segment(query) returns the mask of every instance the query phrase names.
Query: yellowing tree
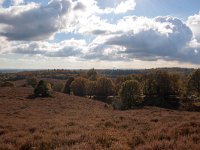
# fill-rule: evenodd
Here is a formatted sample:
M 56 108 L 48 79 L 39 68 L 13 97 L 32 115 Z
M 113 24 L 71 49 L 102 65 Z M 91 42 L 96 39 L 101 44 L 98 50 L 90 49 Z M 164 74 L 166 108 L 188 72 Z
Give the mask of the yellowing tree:
M 86 84 L 87 80 L 85 78 L 79 77 L 77 78 L 71 83 L 71 87 L 74 94 L 74 95 L 79 96 L 85 96 L 86 94 Z

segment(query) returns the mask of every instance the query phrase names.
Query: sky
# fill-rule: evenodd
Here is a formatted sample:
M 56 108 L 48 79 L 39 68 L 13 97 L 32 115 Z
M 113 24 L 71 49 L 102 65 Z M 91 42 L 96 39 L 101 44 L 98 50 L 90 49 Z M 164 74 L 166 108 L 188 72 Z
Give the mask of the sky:
M 0 68 L 15 69 L 88 69 L 92 68 L 101 69 L 111 69 L 115 68 L 122 69 L 139 69 L 165 67 L 189 67 L 200 68 L 200 0 L 0 0 Z

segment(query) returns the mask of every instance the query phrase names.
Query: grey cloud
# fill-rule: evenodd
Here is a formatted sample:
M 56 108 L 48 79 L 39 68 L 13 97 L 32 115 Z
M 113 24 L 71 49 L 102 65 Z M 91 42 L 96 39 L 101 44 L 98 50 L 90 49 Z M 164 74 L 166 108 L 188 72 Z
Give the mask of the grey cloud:
M 118 54 L 122 54 L 126 55 L 129 59 L 137 59 L 141 60 L 154 61 L 160 59 L 166 60 L 170 60 L 185 61 L 193 63 L 200 63 L 200 54 L 193 51 L 195 50 L 191 48 L 187 48 L 188 43 L 190 42 L 193 36 L 191 29 L 181 21 L 179 19 L 167 17 L 157 17 L 159 18 L 155 18 L 155 21 L 160 23 L 167 22 L 172 24 L 173 26 L 172 30 L 173 32 L 166 35 L 161 33 L 157 30 L 153 29 L 150 29 L 134 34 L 131 30 L 122 34 L 113 37 L 108 39 L 104 44 L 107 45 L 116 45 L 125 47 L 125 51 L 118 51 Z
M 36 7 L 26 11 L 24 11 L 16 15 L 13 15 L 12 12 L 6 11 L 5 11 L 0 14 L 0 24 L 8 25 L 7 26 L 4 32 L 1 32 L 0 35 L 7 37 L 8 40 L 41 40 L 49 38 L 52 35 L 60 29 L 62 28 L 62 24 L 64 24 L 64 22 L 62 22 L 62 17 L 67 14 L 70 9 L 71 5 L 69 1 L 65 0 L 60 0 L 62 1 L 53 1 L 46 6 L 42 6 Z
M 83 12 L 86 8 L 86 7 L 83 3 L 79 2 L 74 6 L 74 8 L 72 9 L 77 10 L 83 10 Z
M 76 56 L 78 57 L 82 55 L 81 49 L 74 47 L 70 46 L 66 46 L 58 49 L 59 50 L 53 51 L 51 51 L 47 48 L 41 48 L 39 44 L 35 43 L 31 43 L 31 44 L 23 46 L 24 45 L 20 45 L 13 50 L 12 53 L 19 54 L 28 55 L 32 56 L 30 55 L 41 55 L 49 57 L 65 57 Z

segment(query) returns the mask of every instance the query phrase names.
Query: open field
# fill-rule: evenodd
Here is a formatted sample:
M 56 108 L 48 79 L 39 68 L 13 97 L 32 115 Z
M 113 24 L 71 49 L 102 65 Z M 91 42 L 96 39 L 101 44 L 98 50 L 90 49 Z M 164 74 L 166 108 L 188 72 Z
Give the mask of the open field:
M 29 99 L 28 97 L 32 92 L 33 89 L 29 87 L 21 87 L 19 83 L 16 83 L 17 87 L 10 87 L 0 88 L 0 149 L 3 150 L 15 149 L 26 150 L 32 150 L 42 149 L 40 150 L 53 149 L 61 150 L 64 149 L 103 149 L 124 150 L 128 149 L 147 150 L 175 149 L 184 150 L 200 150 L 200 113 L 196 112 L 177 111 L 151 107 L 146 107 L 142 109 L 123 111 L 119 111 L 113 110 L 111 106 L 105 105 L 104 103 L 74 96 L 70 96 L 60 93 L 55 93 L 54 98 L 43 98 Z

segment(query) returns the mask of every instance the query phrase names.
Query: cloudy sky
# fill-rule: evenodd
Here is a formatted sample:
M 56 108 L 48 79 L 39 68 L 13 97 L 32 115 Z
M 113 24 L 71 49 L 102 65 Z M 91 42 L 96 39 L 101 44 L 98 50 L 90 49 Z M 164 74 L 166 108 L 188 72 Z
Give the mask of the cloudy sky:
M 144 68 L 167 67 L 200 67 L 200 0 L 48 0 L 0 0 L 0 68 L 29 68 L 33 69 L 52 68 L 81 69 L 90 68 Z

